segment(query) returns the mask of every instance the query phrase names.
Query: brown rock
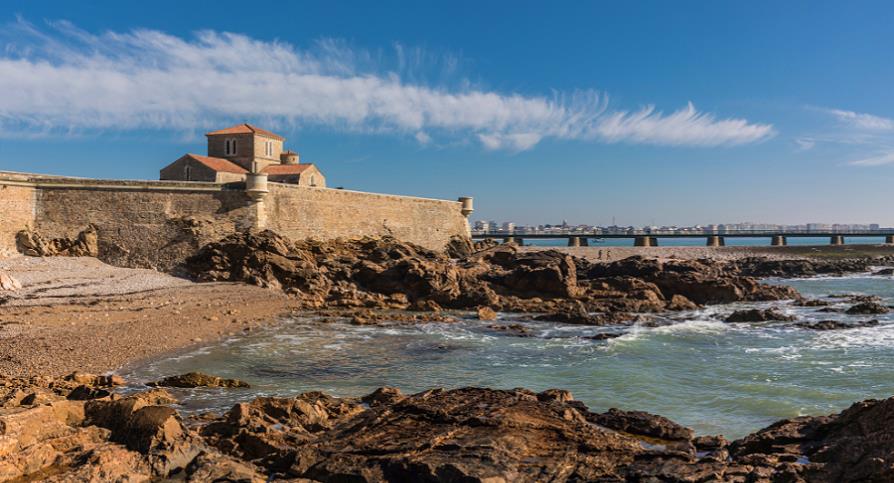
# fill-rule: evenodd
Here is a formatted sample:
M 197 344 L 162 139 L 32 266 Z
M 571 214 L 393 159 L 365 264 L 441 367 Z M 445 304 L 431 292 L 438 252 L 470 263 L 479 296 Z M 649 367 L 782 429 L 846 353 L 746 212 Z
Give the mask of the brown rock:
M 644 436 L 667 441 L 688 441 L 693 439 L 694 434 L 692 430 L 663 417 L 640 411 L 624 411 L 613 408 L 607 412 L 599 414 L 592 414 L 587 418 L 594 423 L 612 429 L 635 435 Z
M 399 389 L 391 387 L 383 387 L 377 389 L 372 393 L 361 398 L 362 401 L 372 406 L 384 404 L 393 404 L 399 401 L 405 397 Z
M 522 252 L 510 245 L 492 246 L 467 255 L 465 249 L 451 250 L 450 256 L 391 238 L 294 242 L 269 231 L 237 233 L 205 246 L 183 266 L 183 271 L 201 281 L 225 280 L 240 281 L 283 290 L 298 297 L 307 308 L 342 307 L 376 309 L 408 309 L 421 310 L 490 308 L 494 310 L 549 313 L 547 319 L 561 322 L 594 324 L 619 323 L 633 319 L 629 314 L 692 309 L 701 304 L 788 299 L 799 299 L 797 292 L 787 287 L 766 285 L 740 274 L 741 267 L 710 260 L 656 260 L 634 257 L 612 263 L 596 264 L 553 250 Z M 368 317 L 359 316 L 355 323 L 369 323 Z
M 189 373 L 175 376 L 170 376 L 155 382 L 147 383 L 148 386 L 161 387 L 189 388 L 204 387 L 246 388 L 250 387 L 249 383 L 235 379 L 227 379 L 196 372 Z
M 477 316 L 479 320 L 486 321 L 492 321 L 497 319 L 497 313 L 491 308 L 486 306 L 482 306 L 477 309 Z
M 696 310 L 699 306 L 684 296 L 679 294 L 673 294 L 670 300 L 667 304 L 667 310 L 678 311 Z

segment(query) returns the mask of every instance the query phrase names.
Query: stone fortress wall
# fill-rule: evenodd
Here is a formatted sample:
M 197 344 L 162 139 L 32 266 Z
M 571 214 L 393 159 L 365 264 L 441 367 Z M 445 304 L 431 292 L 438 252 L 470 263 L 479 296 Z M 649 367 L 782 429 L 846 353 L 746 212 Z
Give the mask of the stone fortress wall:
M 389 235 L 433 249 L 443 249 L 452 236 L 468 236 L 468 225 L 460 202 L 268 183 L 269 191 L 260 202 L 251 200 L 243 185 L 169 181 L 125 181 L 54 177 L 0 172 L 0 254 L 15 249 L 15 233 L 29 227 L 45 237 L 73 237 L 90 225 L 96 226 L 100 245 L 100 258 L 116 265 L 147 267 L 169 270 L 200 246 L 240 230 L 251 228 L 268 228 L 294 239 L 313 238 L 324 240 L 340 237 L 379 236 Z
M 318 238 L 324 233 L 326 238 L 349 237 L 365 234 L 377 236 L 390 235 L 401 240 L 408 241 L 430 248 L 442 249 L 453 235 L 468 236 L 468 226 L 466 218 L 462 215 L 460 202 L 321 188 L 314 188 L 285 184 L 270 183 L 268 187 L 270 191 L 264 203 L 267 228 L 293 239 Z
M 7 254 L 14 253 L 16 248 L 15 235 L 21 230 L 32 227 L 35 216 L 35 188 L 27 182 L 27 176 L 9 175 L 5 176 L 5 182 L 0 181 L 0 256 Z

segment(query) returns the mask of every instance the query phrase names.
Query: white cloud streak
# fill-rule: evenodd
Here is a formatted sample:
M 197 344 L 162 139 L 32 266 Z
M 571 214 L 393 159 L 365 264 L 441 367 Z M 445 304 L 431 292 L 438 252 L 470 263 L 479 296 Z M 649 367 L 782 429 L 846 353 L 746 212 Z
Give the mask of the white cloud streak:
M 0 96 L 0 127 L 6 136 L 146 129 L 192 130 L 218 127 L 228 123 L 250 120 L 272 127 L 315 125 L 340 130 L 395 133 L 414 137 L 421 144 L 429 144 L 434 138 L 475 139 L 486 149 L 528 150 L 546 138 L 614 143 L 618 142 L 676 146 L 725 146 L 756 142 L 774 136 L 773 126 L 735 118 L 724 119 L 696 110 L 692 103 L 667 115 L 650 106 L 634 111 L 611 111 L 606 96 L 588 90 L 571 95 L 529 96 L 466 87 L 453 89 L 412 82 L 405 68 L 407 63 L 417 63 L 418 52 L 408 60 L 408 50 L 397 48 L 401 73 L 381 70 L 374 55 L 346 47 L 341 41 L 319 41 L 313 49 L 301 50 L 283 42 L 257 40 L 243 35 L 205 31 L 187 39 L 152 30 L 90 34 L 62 21 L 43 31 L 21 20 L 6 32 L 12 36 L 0 55 L 0 91 L 13 94 Z M 445 70 L 453 71 L 457 60 L 450 58 Z
M 837 109 L 829 109 L 825 111 L 832 115 L 841 122 L 857 129 L 873 131 L 894 131 L 894 120 L 887 118 L 869 114 Z
M 795 139 L 795 142 L 798 146 L 799 150 L 804 151 L 813 149 L 816 145 L 816 140 L 808 137 L 800 138 Z
M 849 156 L 851 160 L 847 161 L 848 165 L 870 167 L 894 164 L 894 119 L 871 114 L 840 109 L 826 108 L 814 108 L 834 118 L 840 127 L 835 133 L 825 138 L 826 141 L 857 147 L 856 151 Z
M 849 164 L 857 166 L 877 166 L 890 164 L 894 164 L 894 152 L 889 152 L 866 158 L 854 160 L 849 162 Z

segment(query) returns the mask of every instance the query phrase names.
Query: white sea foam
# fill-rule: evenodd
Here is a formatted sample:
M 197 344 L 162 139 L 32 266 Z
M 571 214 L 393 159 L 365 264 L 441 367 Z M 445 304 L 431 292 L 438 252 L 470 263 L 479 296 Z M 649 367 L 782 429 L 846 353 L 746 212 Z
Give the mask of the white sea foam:
M 718 335 L 728 331 L 732 327 L 727 323 L 714 320 L 691 320 L 684 322 L 656 327 L 648 330 L 655 334 L 682 334 L 686 333 L 699 334 Z
M 882 325 L 882 326 L 858 328 L 835 331 L 830 331 L 818 334 L 810 343 L 810 347 L 814 349 L 834 349 L 864 347 L 890 347 L 894 348 L 894 325 Z

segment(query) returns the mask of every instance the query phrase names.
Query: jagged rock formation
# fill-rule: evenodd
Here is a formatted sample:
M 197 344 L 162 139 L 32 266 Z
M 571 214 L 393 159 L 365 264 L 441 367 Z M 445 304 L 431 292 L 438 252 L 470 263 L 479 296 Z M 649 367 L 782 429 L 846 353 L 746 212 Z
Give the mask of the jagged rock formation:
M 880 482 L 894 479 L 894 399 L 862 401 L 837 415 L 784 420 L 732 443 L 719 436 L 694 436 L 690 429 L 651 413 L 613 409 L 595 414 L 566 391 L 554 389 L 536 393 L 524 389 L 498 390 L 481 388 L 437 389 L 406 396 L 395 388 L 382 388 L 362 398 L 336 398 L 315 391 L 290 398 L 261 397 L 235 406 L 224 415 L 202 415 L 185 422 L 171 405 L 174 397 L 162 388 L 122 397 L 104 391 L 121 380 L 80 374 L 63 380 L 35 379 L 1 379 L 0 392 L 5 402 L 0 412 L 0 479 L 27 481 L 155 481 L 173 478 L 184 481 L 420 481 L 443 482 L 468 481 L 514 482 L 543 481 L 703 481 Z M 82 401 L 71 397 L 77 387 L 87 387 L 94 396 Z M 40 399 L 18 397 L 18 393 L 41 394 Z
M 596 264 L 552 250 L 519 254 L 514 246 L 493 246 L 458 259 L 390 238 L 373 239 L 293 242 L 269 231 L 233 235 L 204 247 L 181 268 L 199 281 L 243 281 L 261 286 L 279 288 L 299 296 L 307 308 L 338 307 L 434 310 L 441 307 L 453 309 L 475 309 L 482 307 L 506 311 L 555 313 L 557 318 L 577 323 L 607 323 L 628 320 L 633 313 L 691 309 L 704 304 L 797 298 L 799 294 L 791 288 L 761 284 L 753 278 L 741 276 L 723 263 L 710 261 L 661 261 L 635 257 L 608 264 Z

